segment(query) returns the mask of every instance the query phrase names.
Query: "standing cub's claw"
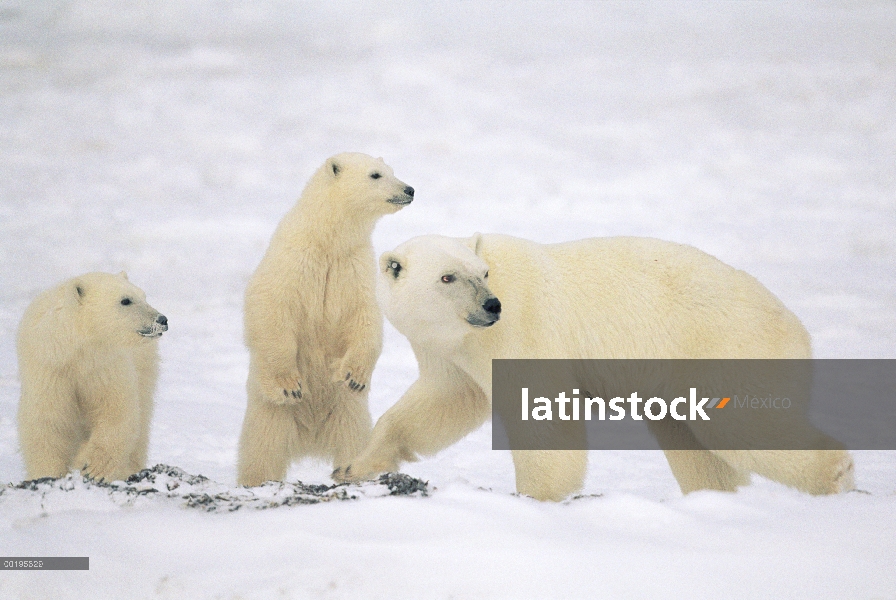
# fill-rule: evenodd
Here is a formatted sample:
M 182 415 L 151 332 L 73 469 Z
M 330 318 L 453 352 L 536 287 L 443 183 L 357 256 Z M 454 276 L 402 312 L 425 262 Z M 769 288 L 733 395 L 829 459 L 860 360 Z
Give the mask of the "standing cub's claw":
M 358 393 L 363 391 L 369 387 L 370 379 L 375 361 L 370 361 L 359 351 L 347 353 L 334 367 L 332 382 L 343 384 L 354 392 Z
M 283 388 L 283 395 L 288 398 L 300 399 L 302 396 L 300 385 L 297 389 L 289 390 Z
M 87 449 L 80 460 L 83 465 L 80 469 L 80 474 L 88 480 L 98 483 L 115 480 L 117 478 L 122 478 L 121 474 L 121 470 L 110 457 L 103 455 L 102 450 L 96 449 Z
M 331 476 L 334 481 L 341 483 L 352 483 L 370 479 L 373 477 L 366 477 L 358 475 L 352 471 L 352 465 L 349 465 L 343 468 L 336 468 L 333 472 Z
M 302 385 L 299 379 L 298 375 L 283 375 L 272 378 L 266 387 L 264 395 L 271 402 L 275 404 L 294 404 L 301 400 L 303 395 L 302 390 Z
M 356 392 L 360 392 L 367 388 L 367 384 L 355 380 L 352 376 L 352 371 L 346 373 L 343 383 L 349 387 L 352 391 Z

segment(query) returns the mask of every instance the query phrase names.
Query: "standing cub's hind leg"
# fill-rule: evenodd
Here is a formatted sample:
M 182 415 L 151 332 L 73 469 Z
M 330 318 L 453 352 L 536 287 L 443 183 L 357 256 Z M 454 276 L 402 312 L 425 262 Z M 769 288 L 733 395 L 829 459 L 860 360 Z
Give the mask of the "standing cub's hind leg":
M 251 391 L 239 443 L 238 472 L 237 481 L 240 486 L 257 486 L 267 481 L 284 479 L 293 454 L 299 446 L 299 432 L 294 416 L 294 406 L 270 403 L 261 398 L 260 393 L 255 394 Z
M 333 398 L 331 411 L 319 435 L 319 442 L 326 454 L 332 457 L 334 472 L 344 470 L 369 442 L 372 428 L 372 420 L 367 409 L 367 389 L 356 391 L 341 383 L 336 385 L 331 384 Z

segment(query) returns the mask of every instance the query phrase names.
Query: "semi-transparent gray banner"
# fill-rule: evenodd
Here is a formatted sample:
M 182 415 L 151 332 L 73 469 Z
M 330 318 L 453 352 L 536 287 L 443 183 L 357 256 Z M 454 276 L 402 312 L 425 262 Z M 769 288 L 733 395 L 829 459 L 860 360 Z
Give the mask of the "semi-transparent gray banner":
M 0 570 L 89 570 L 89 557 L 0 557 Z
M 848 360 L 816 359 L 808 360 L 492 360 L 493 449 L 555 449 L 780 450 L 815 449 L 896 450 L 896 360 Z

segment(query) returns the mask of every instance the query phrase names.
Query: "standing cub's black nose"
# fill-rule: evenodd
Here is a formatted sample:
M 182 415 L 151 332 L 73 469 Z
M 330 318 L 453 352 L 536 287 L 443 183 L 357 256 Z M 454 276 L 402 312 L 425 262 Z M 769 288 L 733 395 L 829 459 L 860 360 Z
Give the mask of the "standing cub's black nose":
M 168 326 L 168 321 L 166 316 L 161 314 L 157 317 L 156 322 L 166 327 Z
M 482 307 L 489 313 L 494 314 L 499 314 L 501 311 L 501 304 L 498 299 L 493 297 L 486 300 Z
M 407 196 L 412 197 L 414 196 L 414 188 L 410 186 L 407 186 L 404 190 L 404 192 Z

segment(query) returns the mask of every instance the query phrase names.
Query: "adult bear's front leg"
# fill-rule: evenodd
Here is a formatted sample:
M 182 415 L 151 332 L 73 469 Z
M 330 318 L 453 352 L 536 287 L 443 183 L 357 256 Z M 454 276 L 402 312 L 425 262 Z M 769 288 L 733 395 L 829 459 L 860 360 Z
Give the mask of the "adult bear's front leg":
M 445 364 L 439 369 L 421 367 L 421 376 L 407 391 L 398 402 L 379 419 L 373 430 L 370 443 L 348 466 L 334 471 L 333 478 L 338 481 L 359 481 L 371 479 L 380 473 L 396 471 L 403 462 L 416 461 L 419 455 L 432 455 L 458 441 L 486 421 L 490 413 L 490 403 L 481 389 L 459 370 Z

